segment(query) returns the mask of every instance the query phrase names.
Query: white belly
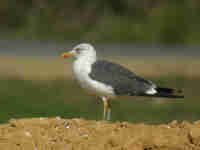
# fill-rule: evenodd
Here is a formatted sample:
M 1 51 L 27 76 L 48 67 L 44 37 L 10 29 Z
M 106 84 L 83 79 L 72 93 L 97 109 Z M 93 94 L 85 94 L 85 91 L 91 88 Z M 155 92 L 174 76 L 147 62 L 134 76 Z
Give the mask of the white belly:
M 103 96 L 114 97 L 115 95 L 112 87 L 108 85 L 106 85 L 100 82 L 94 80 L 89 77 L 89 73 L 91 72 L 91 64 L 79 61 L 80 60 L 78 60 L 74 62 L 73 67 L 73 71 L 75 75 L 76 78 L 80 84 L 82 88 L 86 89 L 91 93 L 95 94 L 99 96 Z

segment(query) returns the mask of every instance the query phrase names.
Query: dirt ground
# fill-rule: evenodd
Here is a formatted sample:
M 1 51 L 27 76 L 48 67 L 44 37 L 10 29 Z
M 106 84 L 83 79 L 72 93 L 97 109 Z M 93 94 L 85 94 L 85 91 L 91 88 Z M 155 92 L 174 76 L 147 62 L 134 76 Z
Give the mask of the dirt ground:
M 102 121 L 90 121 L 82 119 L 63 119 L 59 117 L 54 118 L 36 118 L 30 119 L 10 120 L 8 124 L 4 124 L 0 125 L 0 150 L 200 150 L 200 120 L 193 123 L 185 122 L 177 123 L 177 121 L 174 121 L 168 124 L 158 125 L 134 124 L 125 122 L 111 123 L 106 122 Z

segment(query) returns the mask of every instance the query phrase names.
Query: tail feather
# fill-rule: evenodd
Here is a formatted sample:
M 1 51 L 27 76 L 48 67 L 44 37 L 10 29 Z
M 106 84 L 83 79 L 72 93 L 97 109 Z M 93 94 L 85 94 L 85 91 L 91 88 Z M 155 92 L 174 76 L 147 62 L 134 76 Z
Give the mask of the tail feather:
M 153 96 L 160 97 L 176 98 L 184 98 L 183 91 L 181 90 L 174 89 L 170 88 L 166 88 L 158 87 L 156 89 L 157 93 Z
M 156 89 L 158 93 L 163 92 L 169 94 L 177 93 L 178 94 L 182 94 L 183 92 L 183 91 L 179 89 L 180 90 L 170 88 L 166 88 L 158 87 Z
M 151 96 L 154 97 L 160 97 L 173 98 L 184 98 L 184 95 L 174 95 L 170 94 L 166 95 L 168 94 L 162 94 L 158 93 L 154 95 Z
M 174 98 L 184 98 L 184 96 L 182 90 L 179 90 L 168 88 L 157 87 L 155 90 L 158 92 L 152 95 L 148 94 L 143 95 L 143 96 L 158 97 Z

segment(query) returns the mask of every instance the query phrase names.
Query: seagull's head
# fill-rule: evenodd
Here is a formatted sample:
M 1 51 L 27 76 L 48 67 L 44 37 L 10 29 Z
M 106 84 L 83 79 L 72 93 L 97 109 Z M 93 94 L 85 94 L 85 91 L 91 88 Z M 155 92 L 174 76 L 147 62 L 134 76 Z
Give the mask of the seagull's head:
M 70 51 L 62 54 L 61 57 L 65 59 L 66 58 L 70 58 L 68 57 L 73 56 L 78 59 L 78 58 L 83 57 L 92 57 L 96 58 L 96 52 L 93 46 L 90 44 L 82 43 L 84 44 L 80 44 L 76 46 Z

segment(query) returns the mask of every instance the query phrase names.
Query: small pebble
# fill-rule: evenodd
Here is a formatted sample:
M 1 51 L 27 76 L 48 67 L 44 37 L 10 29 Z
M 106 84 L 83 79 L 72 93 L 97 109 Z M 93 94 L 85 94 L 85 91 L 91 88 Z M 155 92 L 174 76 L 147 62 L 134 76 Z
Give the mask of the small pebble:
M 61 118 L 62 117 L 58 116 L 57 115 L 56 120 L 61 120 Z
M 38 119 L 43 120 L 48 119 L 44 117 L 41 117 Z
M 64 128 L 70 128 L 69 123 L 65 121 L 64 124 Z
M 25 135 L 29 137 L 32 137 L 31 133 L 27 131 L 25 131 Z

